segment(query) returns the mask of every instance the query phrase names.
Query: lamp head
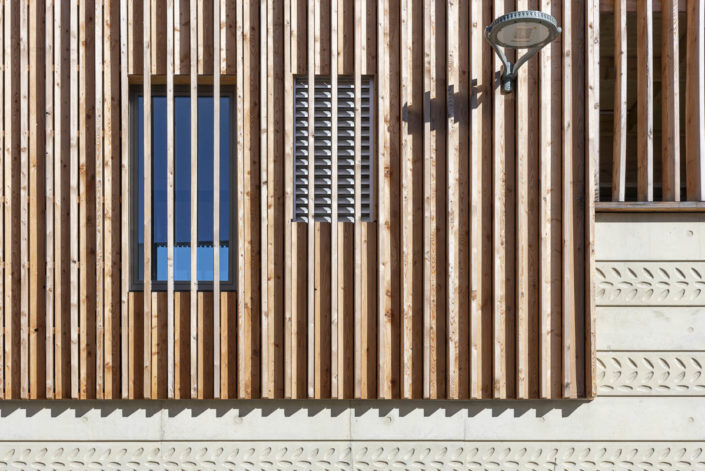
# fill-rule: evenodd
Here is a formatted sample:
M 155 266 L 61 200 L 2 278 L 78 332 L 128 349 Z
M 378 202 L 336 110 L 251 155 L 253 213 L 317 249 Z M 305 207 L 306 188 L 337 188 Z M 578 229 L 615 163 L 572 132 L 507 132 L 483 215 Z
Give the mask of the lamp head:
M 485 37 L 495 50 L 504 64 L 505 68 L 502 79 L 504 92 L 509 93 L 513 91 L 513 83 L 516 76 L 517 69 L 540 49 L 558 37 L 562 30 L 557 24 L 556 19 L 550 15 L 540 11 L 518 11 L 506 14 L 496 19 L 485 29 Z M 500 47 L 515 49 L 530 49 L 514 66 L 508 61 L 506 57 L 498 48 Z

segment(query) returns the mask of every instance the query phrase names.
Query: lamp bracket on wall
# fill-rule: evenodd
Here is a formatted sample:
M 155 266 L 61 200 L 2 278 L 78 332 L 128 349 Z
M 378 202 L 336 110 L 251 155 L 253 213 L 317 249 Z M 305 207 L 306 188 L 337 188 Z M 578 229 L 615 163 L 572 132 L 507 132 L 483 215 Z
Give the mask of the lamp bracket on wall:
M 518 11 L 506 14 L 494 20 L 485 30 L 485 36 L 503 63 L 502 79 L 502 93 L 508 94 L 514 92 L 518 69 L 541 49 L 560 35 L 561 29 L 557 24 L 556 19 L 550 15 L 539 11 Z M 514 64 L 507 59 L 505 54 L 499 47 L 514 49 L 529 49 Z

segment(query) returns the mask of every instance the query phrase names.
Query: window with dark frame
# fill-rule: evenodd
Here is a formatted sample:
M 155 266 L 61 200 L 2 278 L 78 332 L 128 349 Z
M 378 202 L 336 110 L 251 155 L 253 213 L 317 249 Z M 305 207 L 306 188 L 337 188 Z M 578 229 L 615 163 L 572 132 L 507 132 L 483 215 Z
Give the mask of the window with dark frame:
M 338 170 L 337 197 L 338 201 L 337 216 L 339 222 L 354 222 L 355 198 L 361 198 L 361 221 L 373 221 L 372 204 L 373 178 L 373 77 L 362 76 L 361 98 L 361 195 L 355 195 L 355 162 L 354 145 L 355 141 L 354 80 L 352 76 L 338 76 L 337 166 Z M 331 116 L 332 106 L 330 76 L 317 76 L 315 80 L 314 111 L 314 221 L 332 222 L 332 150 L 331 146 L 332 124 Z M 308 76 L 296 76 L 294 84 L 294 170 L 294 221 L 308 222 Z
M 175 87 L 174 107 L 174 282 L 176 290 L 188 290 L 190 286 L 191 233 L 191 167 L 190 96 L 188 87 Z M 213 134 L 213 95 L 211 86 L 199 86 L 197 126 L 198 144 L 197 195 L 197 273 L 198 289 L 203 291 L 212 290 L 213 272 Z M 236 285 L 235 275 L 236 245 L 236 179 L 234 93 L 224 88 L 221 92 L 220 147 L 220 277 L 222 290 L 234 290 Z M 152 290 L 167 290 L 167 158 L 166 87 L 152 87 Z M 135 86 L 130 93 L 131 155 L 130 207 L 131 237 L 131 290 L 143 290 L 144 237 L 144 119 L 142 86 Z

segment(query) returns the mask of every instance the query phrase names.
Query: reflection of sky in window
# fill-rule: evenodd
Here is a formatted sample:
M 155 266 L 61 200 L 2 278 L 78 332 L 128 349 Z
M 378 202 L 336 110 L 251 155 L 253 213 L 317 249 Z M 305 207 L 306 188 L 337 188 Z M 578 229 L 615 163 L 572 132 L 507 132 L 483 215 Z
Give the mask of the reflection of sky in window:
M 175 209 L 174 228 L 175 236 L 174 259 L 174 281 L 190 281 L 190 186 L 191 182 L 190 161 L 190 97 L 178 95 L 175 99 Z M 198 281 L 213 281 L 213 101 L 212 97 L 198 97 L 198 218 L 197 277 Z M 152 104 L 153 124 L 153 150 L 152 154 L 153 208 L 152 214 L 153 234 L 153 265 L 155 281 L 167 281 L 167 235 L 166 96 L 153 96 Z M 221 97 L 221 118 L 220 141 L 221 152 L 220 189 L 220 279 L 225 282 L 229 281 L 230 199 L 230 176 L 230 101 L 228 97 Z M 139 280 L 143 279 L 144 200 L 143 97 L 139 96 L 137 104 L 138 114 L 138 230 L 138 268 Z

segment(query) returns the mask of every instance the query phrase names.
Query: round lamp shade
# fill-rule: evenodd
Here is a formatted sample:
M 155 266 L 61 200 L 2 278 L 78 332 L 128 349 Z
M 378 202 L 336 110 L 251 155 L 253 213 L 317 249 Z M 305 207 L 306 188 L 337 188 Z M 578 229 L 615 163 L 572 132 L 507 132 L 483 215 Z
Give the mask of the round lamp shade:
M 486 33 L 489 41 L 501 47 L 517 49 L 527 49 L 542 46 L 549 43 L 559 35 L 561 30 L 552 16 L 539 11 L 519 11 L 504 15 L 496 19 L 487 29 Z

